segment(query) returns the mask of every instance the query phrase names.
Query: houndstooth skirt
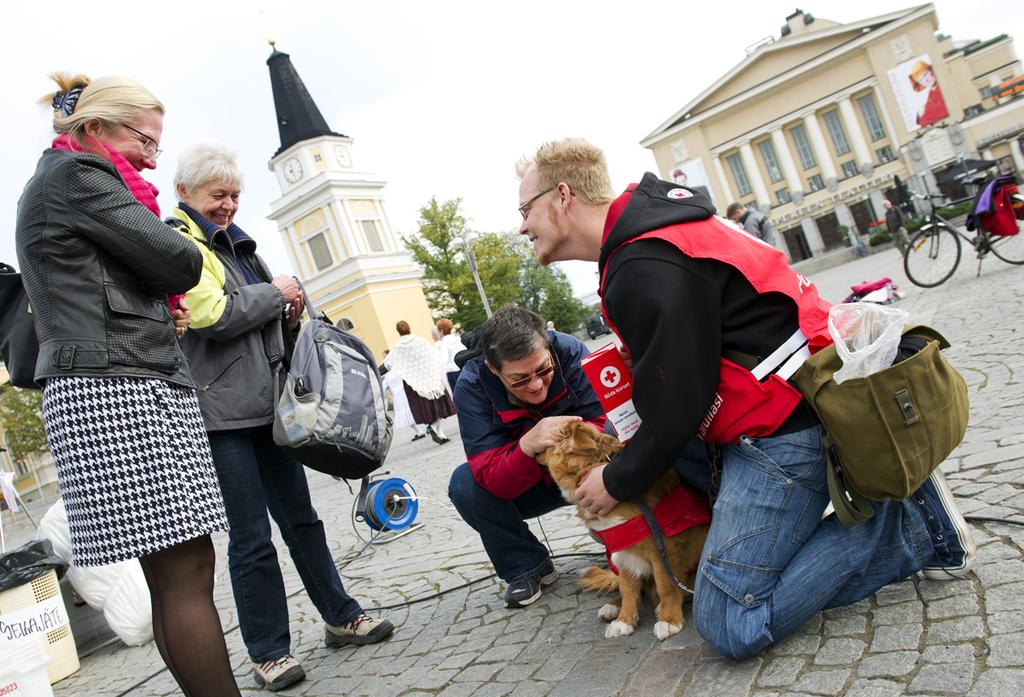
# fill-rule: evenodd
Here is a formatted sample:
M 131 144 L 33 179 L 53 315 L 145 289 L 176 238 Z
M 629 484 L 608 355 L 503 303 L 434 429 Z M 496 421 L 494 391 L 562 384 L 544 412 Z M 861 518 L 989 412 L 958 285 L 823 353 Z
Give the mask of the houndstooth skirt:
M 43 417 L 67 512 L 75 565 L 83 567 L 103 565 L 140 557 L 210 533 L 229 529 L 223 503 L 195 391 L 163 380 L 126 377 L 71 377 L 48 378 L 43 394 Z

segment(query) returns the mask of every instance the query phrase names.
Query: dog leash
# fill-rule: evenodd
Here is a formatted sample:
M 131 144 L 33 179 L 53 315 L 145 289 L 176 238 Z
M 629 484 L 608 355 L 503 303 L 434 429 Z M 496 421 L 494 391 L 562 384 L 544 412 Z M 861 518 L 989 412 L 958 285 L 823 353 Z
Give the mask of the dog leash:
M 638 506 L 650 529 L 661 559 L 665 569 L 675 584 L 684 591 L 692 595 L 694 591 L 688 587 L 675 576 L 672 570 L 668 557 L 661 529 L 652 511 L 645 502 L 639 499 L 633 502 Z

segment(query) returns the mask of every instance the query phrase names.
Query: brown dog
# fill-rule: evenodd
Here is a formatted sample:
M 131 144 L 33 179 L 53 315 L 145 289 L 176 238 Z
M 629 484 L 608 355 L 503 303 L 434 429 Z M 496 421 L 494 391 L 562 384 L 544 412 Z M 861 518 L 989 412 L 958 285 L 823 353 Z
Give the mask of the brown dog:
M 678 587 L 667 573 L 653 538 L 649 537 L 626 549 L 612 554 L 612 562 L 619 570 L 618 577 L 605 569 L 590 567 L 579 583 L 590 590 L 613 592 L 618 589 L 620 601 L 607 604 L 599 610 L 599 618 L 611 621 L 605 633 L 608 638 L 633 634 L 639 619 L 639 603 L 642 590 L 652 579 L 659 599 L 654 634 L 660 641 L 679 632 L 684 624 L 683 611 L 684 591 Z M 591 425 L 584 422 L 572 422 L 563 427 L 561 440 L 538 456 L 538 461 L 546 466 L 567 501 L 575 503 L 575 492 L 584 476 L 596 467 L 609 462 L 611 457 L 623 448 L 615 437 L 600 433 Z M 693 587 L 695 570 L 707 535 L 708 525 L 700 523 L 664 540 L 673 575 L 689 587 Z M 598 517 L 578 507 L 578 515 L 589 530 L 604 530 L 642 513 L 634 503 L 621 502 L 606 516 Z M 662 497 L 680 484 L 675 471 L 669 470 L 643 497 L 644 502 L 653 510 Z

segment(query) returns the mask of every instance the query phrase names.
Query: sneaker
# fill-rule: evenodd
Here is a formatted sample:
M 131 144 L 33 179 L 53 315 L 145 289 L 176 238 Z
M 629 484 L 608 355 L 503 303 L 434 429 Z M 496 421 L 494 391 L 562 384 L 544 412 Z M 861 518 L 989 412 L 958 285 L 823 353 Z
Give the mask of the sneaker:
M 270 691 L 277 691 L 290 686 L 305 679 L 306 675 L 305 671 L 299 662 L 292 655 L 286 655 L 276 659 L 255 665 L 253 669 L 254 679 L 257 685 L 261 686 Z
M 387 619 L 373 619 L 364 614 L 360 614 L 352 621 L 340 626 L 325 625 L 325 642 L 327 646 L 333 648 L 351 644 L 364 645 L 377 643 L 389 637 L 394 631 L 394 625 Z
M 953 578 L 965 578 L 976 563 L 976 544 L 969 526 L 957 506 L 953 495 L 941 471 L 937 468 L 921 487 L 912 495 L 912 499 L 919 507 L 925 518 L 925 522 L 933 541 L 934 551 L 932 558 L 926 563 L 922 571 L 925 578 L 933 580 L 947 580 Z
M 546 565 L 538 574 L 510 583 L 506 589 L 505 595 L 506 607 L 511 608 L 521 608 L 533 603 L 540 597 L 542 587 L 550 585 L 558 578 L 558 573 L 549 559 Z

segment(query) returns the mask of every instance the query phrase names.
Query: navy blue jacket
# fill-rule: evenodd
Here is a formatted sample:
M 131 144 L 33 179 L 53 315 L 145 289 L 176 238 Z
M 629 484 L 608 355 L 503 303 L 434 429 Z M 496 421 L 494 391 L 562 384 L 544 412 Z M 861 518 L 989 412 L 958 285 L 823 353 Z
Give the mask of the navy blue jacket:
M 504 384 L 487 367 L 482 356 L 475 357 L 463 367 L 453 394 L 463 443 L 469 465 L 478 484 L 502 499 L 512 500 L 542 481 L 550 484 L 551 480 L 545 468 L 521 450 L 518 440 L 541 419 L 550 416 L 577 415 L 603 430 L 606 417 L 581 367 L 580 360 L 589 353 L 585 345 L 574 337 L 554 331 L 548 331 L 556 367 L 545 403 L 537 406 L 512 403 Z

